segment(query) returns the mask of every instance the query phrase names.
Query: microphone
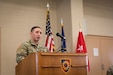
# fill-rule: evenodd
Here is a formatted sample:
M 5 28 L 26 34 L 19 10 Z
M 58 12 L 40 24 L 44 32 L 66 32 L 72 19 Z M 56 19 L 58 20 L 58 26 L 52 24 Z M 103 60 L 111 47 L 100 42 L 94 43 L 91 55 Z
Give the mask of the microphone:
M 61 33 L 56 33 L 56 37 L 57 36 L 65 40 L 66 38 L 63 36 L 59 34 Z

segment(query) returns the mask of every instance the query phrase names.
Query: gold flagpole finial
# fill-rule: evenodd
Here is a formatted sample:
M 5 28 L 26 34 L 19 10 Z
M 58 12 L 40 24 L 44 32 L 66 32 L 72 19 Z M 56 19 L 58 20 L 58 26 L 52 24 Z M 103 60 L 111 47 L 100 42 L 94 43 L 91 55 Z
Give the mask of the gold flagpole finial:
M 46 6 L 48 9 L 49 11 L 50 6 L 48 2 Z
M 61 17 L 61 25 L 63 25 L 63 19 Z

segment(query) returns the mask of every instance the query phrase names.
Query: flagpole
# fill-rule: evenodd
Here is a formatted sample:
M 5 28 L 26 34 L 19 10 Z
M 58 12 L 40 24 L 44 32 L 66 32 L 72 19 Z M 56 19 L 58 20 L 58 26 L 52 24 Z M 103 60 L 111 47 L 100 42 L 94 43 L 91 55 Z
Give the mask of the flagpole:
M 47 49 L 51 51 L 49 52 L 54 52 L 55 48 L 55 45 L 53 37 L 52 32 L 50 21 L 49 6 L 50 8 L 49 3 L 47 3 L 46 8 L 47 6 L 47 10 L 46 23 L 46 34 L 45 47 L 49 48 Z
M 85 43 L 82 31 L 82 28 L 80 22 L 79 23 L 79 31 L 77 44 L 76 51 L 76 53 L 87 53 L 88 54 Z M 86 65 L 88 65 L 87 68 L 88 73 L 90 70 L 90 65 L 88 55 L 86 57 Z
M 60 21 L 61 25 L 61 34 L 62 36 L 62 31 L 63 23 L 63 19 L 61 17 L 61 23 Z M 63 42 L 61 38 L 61 52 L 64 52 L 63 46 Z
M 61 52 L 67 52 L 66 47 L 66 40 L 64 40 L 67 38 L 65 38 L 64 31 L 63 27 L 64 23 L 63 25 L 63 19 L 61 17 L 61 35 L 62 35 L 65 39 L 64 39 L 61 39 Z
M 82 27 L 79 21 L 79 31 L 81 32 L 82 31 Z

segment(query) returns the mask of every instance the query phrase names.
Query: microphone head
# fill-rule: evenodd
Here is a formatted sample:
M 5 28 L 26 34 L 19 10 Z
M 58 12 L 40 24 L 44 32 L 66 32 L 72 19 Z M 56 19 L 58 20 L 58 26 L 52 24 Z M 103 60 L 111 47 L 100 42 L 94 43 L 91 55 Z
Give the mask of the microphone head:
M 56 33 L 56 37 L 57 36 L 63 39 L 67 39 L 59 33 Z
M 56 33 L 56 36 L 60 36 L 60 33 Z

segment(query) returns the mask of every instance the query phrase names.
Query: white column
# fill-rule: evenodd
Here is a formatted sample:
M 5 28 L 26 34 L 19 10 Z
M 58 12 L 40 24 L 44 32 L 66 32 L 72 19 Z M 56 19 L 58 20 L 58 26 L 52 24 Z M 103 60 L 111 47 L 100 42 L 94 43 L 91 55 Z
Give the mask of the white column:
M 71 0 L 71 11 L 72 25 L 72 42 L 73 48 L 73 52 L 75 52 L 76 45 L 78 36 L 79 28 L 79 22 L 80 24 L 83 32 L 84 34 L 83 21 L 83 0 Z

